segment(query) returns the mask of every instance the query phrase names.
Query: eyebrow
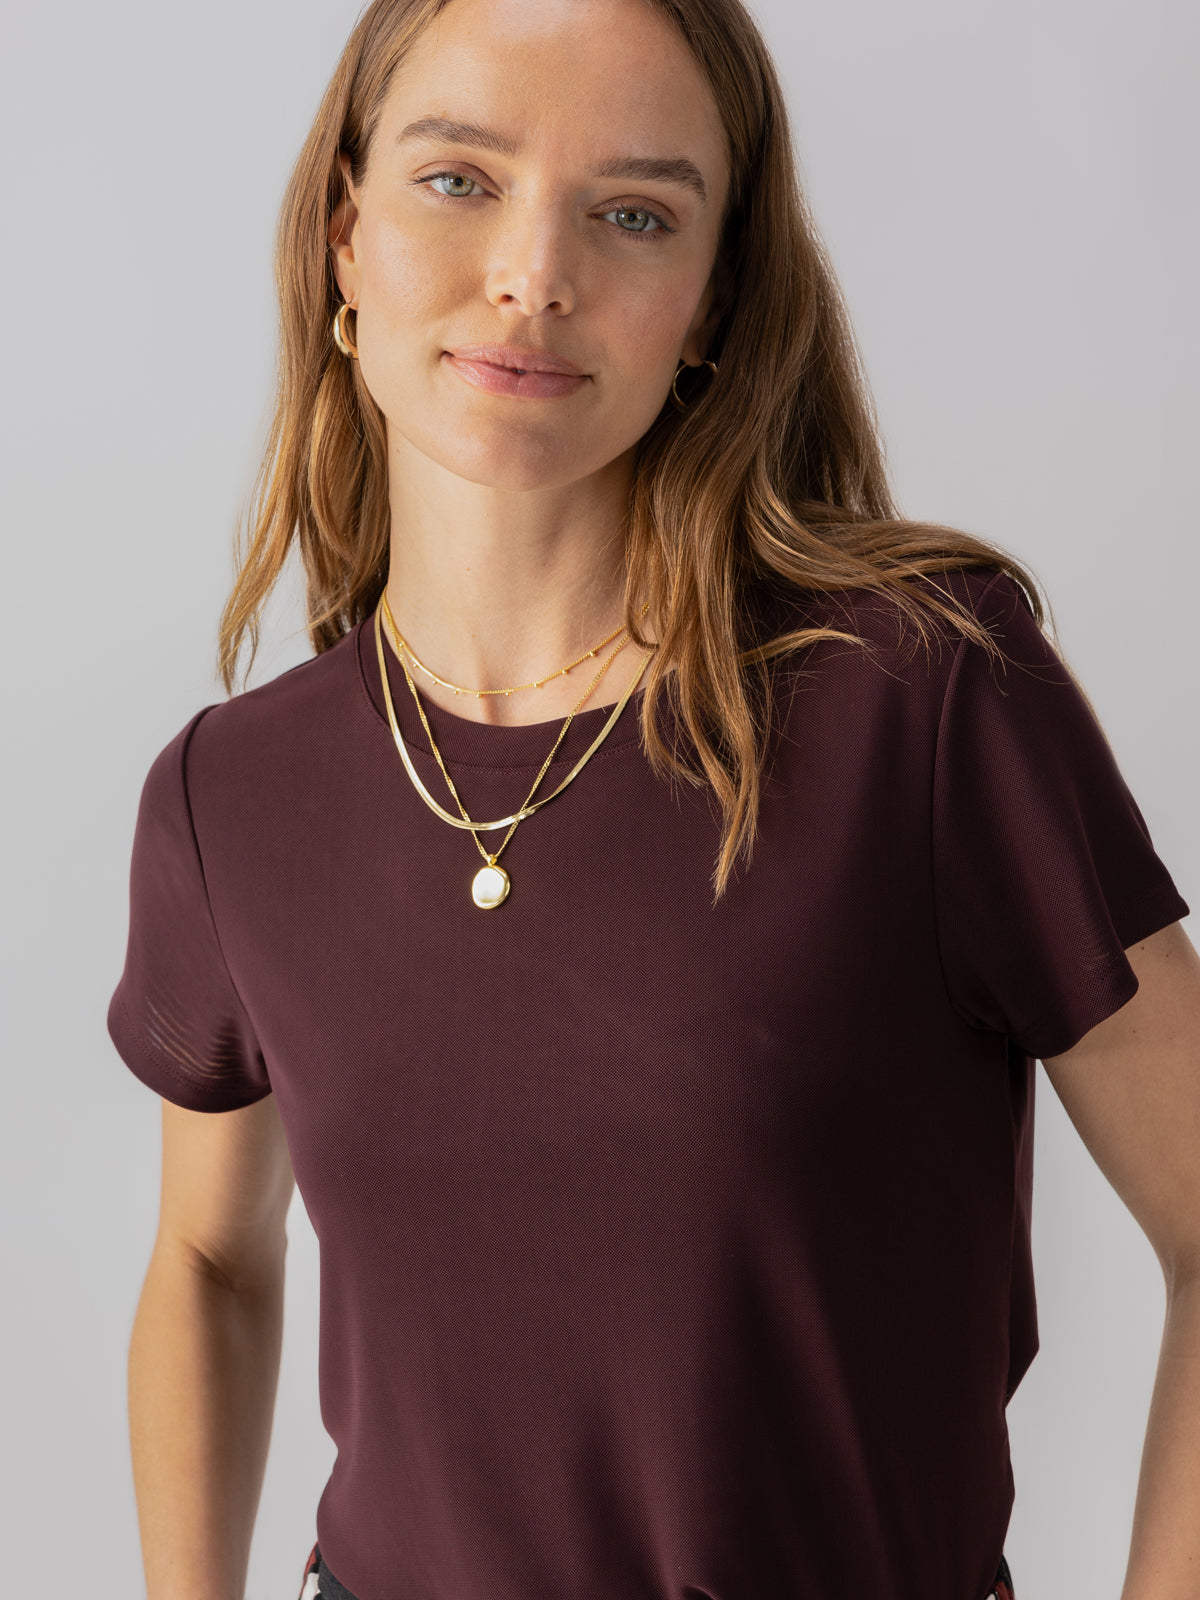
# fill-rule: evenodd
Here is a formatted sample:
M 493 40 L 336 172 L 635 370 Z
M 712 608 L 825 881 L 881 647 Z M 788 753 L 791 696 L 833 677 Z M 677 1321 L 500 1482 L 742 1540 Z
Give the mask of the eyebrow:
M 642 157 L 630 155 L 618 155 L 607 158 L 595 168 L 594 176 L 674 183 L 690 191 L 704 204 L 708 197 L 705 181 L 698 167 L 686 157 Z M 397 136 L 397 144 L 410 140 L 425 140 L 459 144 L 488 150 L 511 157 L 520 153 L 516 141 L 482 124 L 427 115 L 407 124 Z

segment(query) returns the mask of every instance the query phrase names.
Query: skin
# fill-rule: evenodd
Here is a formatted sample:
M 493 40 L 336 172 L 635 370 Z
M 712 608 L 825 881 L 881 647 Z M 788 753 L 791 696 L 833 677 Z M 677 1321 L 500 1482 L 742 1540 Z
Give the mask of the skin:
M 1140 986 L 1133 998 L 1061 1055 L 1044 1059 L 1046 1074 L 1087 1149 L 1151 1243 L 1163 1271 L 1166 1312 L 1140 1466 L 1127 1567 L 1120 1600 L 1184 1600 L 1200 1591 L 1200 957 L 1180 922 L 1174 922 L 1126 951 Z
M 667 401 L 680 360 L 700 366 L 712 331 L 712 274 L 729 177 L 724 128 L 704 74 L 670 24 L 639 0 L 455 0 L 403 61 L 390 88 L 363 183 L 351 191 L 330 225 L 330 243 L 340 292 L 356 310 L 361 377 L 386 418 L 392 524 L 388 597 L 397 625 L 420 659 L 451 682 L 485 689 L 523 683 L 555 671 L 622 624 L 625 560 L 616 536 L 631 482 L 634 448 Z M 589 376 L 567 399 L 529 400 L 489 393 L 465 381 L 442 354 L 452 346 L 508 341 L 567 357 Z M 463 718 L 512 724 L 560 720 L 579 699 L 597 663 L 535 690 L 484 700 L 457 697 L 420 676 L 420 692 Z M 706 200 L 675 181 L 594 176 L 605 156 L 687 157 L 704 177 Z M 407 124 L 429 116 L 484 124 L 514 141 L 513 156 L 440 137 L 397 141 Z M 587 707 L 614 703 L 640 661 L 630 646 L 616 660 Z M 461 176 L 421 183 L 441 171 Z

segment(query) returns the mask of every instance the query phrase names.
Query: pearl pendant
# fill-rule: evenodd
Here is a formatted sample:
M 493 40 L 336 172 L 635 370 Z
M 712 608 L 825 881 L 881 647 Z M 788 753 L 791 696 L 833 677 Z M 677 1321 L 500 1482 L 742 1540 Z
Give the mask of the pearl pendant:
M 511 881 L 506 870 L 493 861 L 482 867 L 475 875 L 472 882 L 472 897 L 476 905 L 484 910 L 498 907 L 508 895 L 511 885 Z

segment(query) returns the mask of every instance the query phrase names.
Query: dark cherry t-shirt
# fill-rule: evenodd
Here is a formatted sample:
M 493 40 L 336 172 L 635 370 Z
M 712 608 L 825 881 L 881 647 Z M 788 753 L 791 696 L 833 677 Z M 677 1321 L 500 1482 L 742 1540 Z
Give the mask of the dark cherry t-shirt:
M 518 829 L 503 857 L 514 887 L 502 907 L 481 911 L 469 894 L 480 859 L 470 835 L 431 814 L 406 776 L 386 719 L 370 619 L 323 654 L 193 716 L 156 758 L 144 783 L 133 846 L 128 952 L 107 1025 L 126 1065 L 165 1098 L 198 1111 L 229 1111 L 274 1092 L 320 1252 L 320 1403 L 338 1453 L 314 1527 L 325 1563 L 362 1600 L 983 1600 L 997 1571 L 1014 1496 L 1004 1408 L 1038 1349 L 1030 1234 L 1035 1059 L 1064 1051 L 1137 992 L 1125 949 L 1187 913 L 1093 712 L 1009 577 L 977 569 L 942 580 L 996 631 L 1008 668 L 934 618 L 932 654 L 869 592 L 791 602 L 794 626 L 820 618 L 874 644 L 818 643 L 780 677 L 778 736 L 752 861 L 712 905 L 719 813 L 707 792 L 653 777 L 638 739 L 639 693 L 576 781 Z M 490 727 L 427 705 L 435 736 L 471 816 L 506 816 L 522 802 L 560 724 Z M 387 667 L 398 717 L 429 792 L 452 806 L 390 645 Z M 564 777 L 608 712 L 579 714 L 540 792 Z

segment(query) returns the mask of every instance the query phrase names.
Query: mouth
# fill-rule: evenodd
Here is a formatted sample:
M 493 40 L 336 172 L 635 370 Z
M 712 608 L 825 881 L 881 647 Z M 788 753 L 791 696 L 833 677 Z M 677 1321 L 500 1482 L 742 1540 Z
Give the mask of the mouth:
M 450 349 L 446 353 L 456 359 L 493 366 L 521 376 L 531 373 L 551 373 L 577 377 L 586 376 L 579 367 L 565 358 L 547 352 L 507 345 L 481 344 Z
M 545 402 L 578 394 L 591 380 L 590 375 L 581 372 L 565 359 L 508 347 L 483 346 L 444 351 L 442 358 L 458 376 L 478 391 L 520 402 Z

